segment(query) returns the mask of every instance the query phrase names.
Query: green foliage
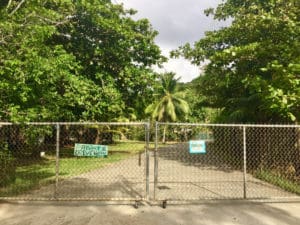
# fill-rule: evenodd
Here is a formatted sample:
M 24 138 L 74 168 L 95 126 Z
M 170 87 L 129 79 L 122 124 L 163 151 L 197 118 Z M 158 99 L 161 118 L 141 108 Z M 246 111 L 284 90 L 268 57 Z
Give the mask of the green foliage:
M 258 122 L 262 123 L 269 122 L 295 122 L 300 120 L 300 79 L 299 75 L 300 45 L 300 17 L 299 2 L 294 0 L 273 0 L 263 1 L 259 0 L 249 1 L 226 0 L 215 9 L 206 10 L 207 15 L 211 14 L 218 20 L 228 19 L 232 21 L 230 26 L 222 28 L 216 31 L 206 32 L 206 36 L 195 43 L 193 47 L 188 44 L 173 52 L 173 56 L 183 55 L 193 63 L 199 66 L 201 62 L 207 62 L 203 75 L 198 80 L 200 89 L 198 94 L 205 97 L 204 101 L 207 105 L 223 110 L 218 121 L 225 122 Z
M 175 79 L 175 73 L 164 73 L 159 78 L 159 82 L 157 85 L 156 95 L 156 99 L 145 109 L 146 114 L 151 115 L 152 119 L 157 121 L 164 122 L 175 122 L 181 120 L 186 120 L 189 112 L 189 104 L 184 100 L 184 96 L 182 96 L 182 93 L 177 91 L 177 85 L 179 79 Z M 166 141 L 166 137 L 167 125 L 165 125 L 163 133 L 163 138 L 162 140 L 164 144 Z
M 198 79 L 196 79 L 188 83 L 180 83 L 178 89 L 185 101 L 188 102 L 190 110 L 186 120 L 188 122 L 197 123 L 209 123 L 214 122 L 218 114 L 218 110 L 213 108 L 212 108 L 205 103 L 205 99 L 206 98 L 201 95 L 199 95 L 199 89 L 203 88 L 201 87 L 200 87 L 198 83 Z
M 185 119 L 189 111 L 189 106 L 187 102 L 183 99 L 180 92 L 177 92 L 177 87 L 178 79 L 174 78 L 175 74 L 171 73 L 166 73 L 160 77 L 159 84 L 157 88 L 157 93 L 156 100 L 146 108 L 146 113 L 151 115 L 154 120 L 165 122 L 172 122 Z
M 1 2 L 0 12 L 0 120 L 20 122 L 29 121 L 61 121 L 84 120 L 98 120 L 107 121 L 130 116 L 136 119 L 141 119 L 144 115 L 143 108 L 151 102 L 152 86 L 156 77 L 152 71 L 151 66 L 165 60 L 160 54 L 160 48 L 154 43 L 154 39 L 157 34 L 146 19 L 135 21 L 130 17 L 134 14 L 134 10 L 125 10 L 122 5 L 115 5 L 106 0 L 88 1 L 81 0 L 77 1 L 64 0 L 46 1 L 41 0 L 25 1 L 12 1 Z M 140 102 L 142 96 L 150 97 Z
M 69 177 L 73 177 L 80 174 L 104 167 L 111 163 L 114 163 L 127 158 L 144 150 L 145 142 L 117 142 L 115 145 L 109 146 L 109 156 L 106 158 L 90 158 L 84 157 L 82 158 L 74 157 L 74 149 L 67 148 L 61 149 L 60 170 L 60 178 L 64 179 Z M 15 179 L 8 182 L 6 187 L 0 190 L 0 197 L 14 197 L 19 194 L 25 193 L 28 191 L 50 183 L 55 181 L 55 151 L 49 152 L 45 159 L 36 161 L 27 162 L 28 165 L 19 165 L 16 170 L 15 175 Z M 3 184 L 1 179 L 0 181 L 0 185 Z M 0 173 L 1 178 L 2 173 Z M 1 162 L 0 169 L 2 164 Z M 135 148 L 131 147 L 135 146 Z
M 273 184 L 287 191 L 300 195 L 300 187 L 299 183 L 290 180 L 272 172 L 267 170 L 257 170 L 254 174 L 254 176 L 269 183 Z

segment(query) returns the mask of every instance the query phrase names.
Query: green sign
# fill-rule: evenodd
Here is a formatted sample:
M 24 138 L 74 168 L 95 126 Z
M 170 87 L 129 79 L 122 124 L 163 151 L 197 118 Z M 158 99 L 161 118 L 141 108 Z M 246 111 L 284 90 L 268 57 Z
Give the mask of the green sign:
M 108 146 L 104 145 L 85 144 L 77 144 L 76 142 L 74 150 L 74 155 L 77 156 L 94 157 L 107 157 L 108 153 Z
M 206 144 L 204 140 L 194 140 L 192 141 L 193 140 L 189 141 L 189 153 L 194 154 L 205 154 L 206 152 Z

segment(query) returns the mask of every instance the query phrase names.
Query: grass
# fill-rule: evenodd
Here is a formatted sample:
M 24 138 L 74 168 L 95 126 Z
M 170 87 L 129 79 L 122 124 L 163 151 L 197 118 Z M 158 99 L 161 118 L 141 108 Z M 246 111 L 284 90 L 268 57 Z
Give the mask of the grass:
M 277 186 L 287 191 L 300 195 L 300 184 L 296 182 L 289 180 L 288 179 L 273 173 L 271 171 L 265 170 L 259 170 L 254 173 L 254 176 L 260 179 Z
M 59 179 L 65 179 L 100 168 L 112 163 L 120 161 L 140 152 L 144 152 L 145 142 L 140 142 L 127 141 L 125 142 L 116 142 L 115 144 L 109 145 L 108 150 L 109 155 L 105 158 L 74 157 L 73 155 L 74 147 L 64 148 L 60 150 L 59 171 Z M 46 157 L 42 159 L 33 161 L 29 163 L 27 161 L 26 165 L 18 166 L 16 172 L 16 177 L 15 181 L 4 188 L 0 188 L 0 197 L 5 197 L 16 196 L 27 192 L 27 191 L 35 189 L 41 186 L 55 182 L 56 166 L 55 151 L 52 152 L 47 152 Z

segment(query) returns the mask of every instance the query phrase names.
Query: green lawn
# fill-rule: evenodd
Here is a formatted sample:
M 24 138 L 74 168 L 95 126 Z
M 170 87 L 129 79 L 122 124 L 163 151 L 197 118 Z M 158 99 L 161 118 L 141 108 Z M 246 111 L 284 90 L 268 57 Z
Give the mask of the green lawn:
M 294 181 L 288 180 L 288 179 L 273 173 L 273 172 L 266 170 L 259 170 L 254 173 L 254 176 L 269 183 L 273 184 L 287 191 L 300 195 L 300 184 Z
M 59 172 L 59 179 L 63 179 L 103 167 L 108 164 L 116 162 L 127 158 L 133 155 L 144 151 L 145 146 L 145 142 L 138 142 L 128 141 L 124 142 L 118 142 L 108 147 L 108 158 L 102 158 L 74 157 L 73 155 L 74 147 L 60 149 Z M 25 165 L 17 167 L 16 174 L 16 180 L 4 188 L 0 188 L 0 197 L 5 197 L 16 196 L 25 192 L 53 182 L 55 181 L 55 169 L 56 167 L 55 152 L 47 152 L 45 158 L 41 160 L 29 162 Z

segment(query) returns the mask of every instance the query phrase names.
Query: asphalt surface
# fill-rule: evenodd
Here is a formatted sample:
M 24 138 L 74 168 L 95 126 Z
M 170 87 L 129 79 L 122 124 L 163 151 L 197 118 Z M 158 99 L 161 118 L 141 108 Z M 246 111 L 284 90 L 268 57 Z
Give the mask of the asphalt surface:
M 193 224 L 214 225 L 218 224 L 223 225 L 235 225 L 239 224 L 246 225 L 300 225 L 300 203 L 256 203 L 234 202 L 222 202 L 206 203 L 195 205 L 168 205 L 165 210 L 160 206 L 155 206 L 143 205 L 136 209 L 131 205 L 117 205 L 93 202 L 2 202 L 0 205 L 0 224 L 3 225 L 82 225 L 97 225 L 101 224 L 110 225 L 148 225 L 152 224 L 163 225 L 176 224 L 180 225 Z

